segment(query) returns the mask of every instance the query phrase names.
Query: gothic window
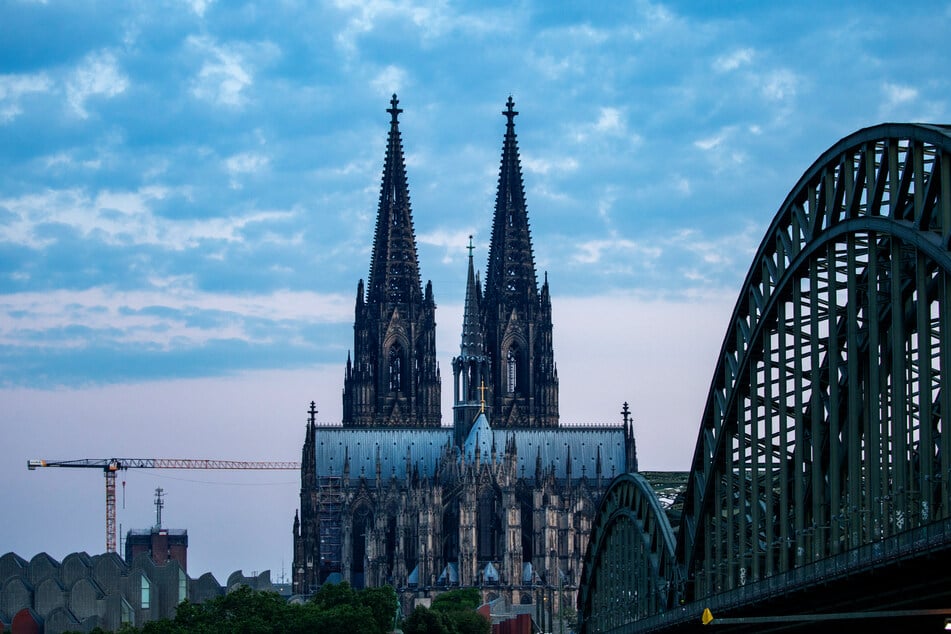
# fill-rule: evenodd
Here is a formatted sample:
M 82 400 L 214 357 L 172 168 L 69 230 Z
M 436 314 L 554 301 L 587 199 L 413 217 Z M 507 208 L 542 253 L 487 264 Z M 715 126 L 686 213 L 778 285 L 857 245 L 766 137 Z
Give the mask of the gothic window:
M 407 527 L 405 532 L 403 548 L 407 572 L 411 572 L 418 564 L 418 532 L 415 523 Z
M 510 394 L 516 393 L 519 387 L 518 382 L 518 369 L 519 362 L 518 358 L 519 354 L 518 347 L 514 345 L 507 351 L 506 362 L 506 392 Z
M 402 390 L 403 356 L 401 347 L 397 344 L 390 348 L 388 363 L 389 385 L 389 391 L 398 392 Z
M 385 540 L 385 557 L 387 565 L 387 569 L 385 574 L 387 583 L 393 583 L 392 575 L 394 574 L 397 540 L 396 519 L 393 515 L 387 518 L 387 526 Z
M 361 506 L 353 513 L 351 563 L 353 574 L 351 583 L 356 588 L 364 588 L 366 581 L 365 577 L 367 558 L 367 544 L 371 536 L 373 524 L 373 517 L 369 507 Z
M 468 370 L 467 391 L 465 400 L 470 402 L 481 399 L 478 391 L 481 386 L 478 384 L 479 380 L 475 362 L 470 362 L 468 366 Z
M 499 558 L 499 546 L 498 542 L 500 531 L 501 519 L 498 512 L 499 503 L 494 491 L 488 487 L 480 494 L 477 511 L 477 552 L 479 561 L 493 561 Z
M 459 558 L 459 511 L 458 500 L 454 499 L 447 507 L 443 515 L 443 560 L 446 564 L 453 563 L 457 563 Z
M 532 561 L 534 558 L 534 544 L 533 540 L 534 530 L 534 510 L 531 501 L 522 500 L 520 505 L 521 515 L 521 525 L 522 553 L 523 561 Z

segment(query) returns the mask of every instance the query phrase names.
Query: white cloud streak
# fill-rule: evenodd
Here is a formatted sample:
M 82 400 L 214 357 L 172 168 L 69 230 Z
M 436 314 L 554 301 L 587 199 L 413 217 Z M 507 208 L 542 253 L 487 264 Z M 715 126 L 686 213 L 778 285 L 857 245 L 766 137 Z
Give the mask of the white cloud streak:
M 10 122 L 23 112 L 21 101 L 23 97 L 32 93 L 46 93 L 52 90 L 53 84 L 49 77 L 46 73 L 32 74 L 0 75 L 0 125 Z
M 196 98 L 218 105 L 234 108 L 241 108 L 248 101 L 244 90 L 253 83 L 253 76 L 242 55 L 237 51 L 227 46 L 220 45 L 207 36 L 190 36 L 186 43 L 207 57 L 192 82 L 192 93 Z
M 107 98 L 114 97 L 124 92 L 129 87 L 129 79 L 120 71 L 115 55 L 110 51 L 102 51 L 87 55 L 67 80 L 66 87 L 67 102 L 74 113 L 82 119 L 88 119 L 87 102 L 90 98 L 99 96 Z
M 11 242 L 37 248 L 48 246 L 55 239 L 40 236 L 42 226 L 53 224 L 69 227 L 85 237 L 113 245 L 149 244 L 175 250 L 195 247 L 204 240 L 242 242 L 241 229 L 252 223 L 276 221 L 292 217 L 297 211 L 256 211 L 239 216 L 182 220 L 163 218 L 152 213 L 152 205 L 156 202 L 182 193 L 165 187 L 151 186 L 132 191 L 104 190 L 92 195 L 81 189 L 53 190 L 7 199 L 0 199 L 0 205 L 15 216 L 12 220 L 0 225 L 0 242 Z
M 370 82 L 371 86 L 376 93 L 382 97 L 389 97 L 393 94 L 399 94 L 407 82 L 407 74 L 405 70 L 397 66 L 389 65 L 382 69 Z
M 712 66 L 715 71 L 719 73 L 724 73 L 736 70 L 751 63 L 755 54 L 753 49 L 749 48 L 744 48 L 716 58 L 713 62 Z
M 282 290 L 260 295 L 234 295 L 196 291 L 191 286 L 190 279 L 154 280 L 156 289 L 124 292 L 102 287 L 79 291 L 61 290 L 42 293 L 29 292 L 0 295 L 0 313 L 5 317 L 0 323 L 0 345 L 60 348 L 79 348 L 88 344 L 88 330 L 101 330 L 111 332 L 111 341 L 124 344 L 151 344 L 164 348 L 201 345 L 215 339 L 234 339 L 258 343 L 270 341 L 270 337 L 250 334 L 244 326 L 242 319 L 262 319 L 276 322 L 289 320 L 317 324 L 345 323 L 352 318 L 352 298 L 341 295 Z M 230 315 L 231 319 L 216 319 L 213 326 L 204 327 L 190 323 L 189 318 L 204 311 Z M 45 339 L 25 336 L 28 332 L 66 331 L 72 327 L 81 327 L 83 331 L 72 337 Z M 166 311 L 181 312 L 179 316 L 171 316 Z M 162 313 L 149 312 L 161 307 Z

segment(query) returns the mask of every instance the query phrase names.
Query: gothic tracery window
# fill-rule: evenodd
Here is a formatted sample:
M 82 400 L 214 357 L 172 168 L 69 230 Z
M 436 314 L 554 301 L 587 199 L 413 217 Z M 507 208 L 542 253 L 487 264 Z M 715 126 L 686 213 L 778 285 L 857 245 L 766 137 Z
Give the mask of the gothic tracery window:
M 494 561 L 500 556 L 499 545 L 500 528 L 499 503 L 495 491 L 491 489 L 486 489 L 480 495 L 477 508 L 477 552 L 479 561 Z
M 389 384 L 389 390 L 396 392 L 401 391 L 402 387 L 402 373 L 403 369 L 402 356 L 402 350 L 398 344 L 393 346 L 390 350 L 388 362 Z
M 518 350 L 516 346 L 512 346 L 508 351 L 506 359 L 506 391 L 511 394 L 517 392 L 518 360 Z

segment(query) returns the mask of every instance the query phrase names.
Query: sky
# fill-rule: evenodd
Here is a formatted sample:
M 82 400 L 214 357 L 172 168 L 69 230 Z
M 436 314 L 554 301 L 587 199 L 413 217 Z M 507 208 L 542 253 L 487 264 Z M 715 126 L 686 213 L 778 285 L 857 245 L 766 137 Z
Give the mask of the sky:
M 411 0 L 62 2 L 0 2 L 0 482 L 0 553 L 99 554 L 105 547 L 104 477 L 97 470 L 26 469 L 26 460 L 128 457 L 299 460 L 309 402 L 316 401 L 321 423 L 338 422 L 357 282 L 367 277 L 392 94 L 397 93 L 422 278 L 432 281 L 437 307 L 437 346 L 443 378 L 443 421 L 451 422 L 451 358 L 459 350 L 469 234 L 474 236 L 476 266 L 484 272 L 504 130 L 503 105 L 512 95 L 537 269 L 550 280 L 562 423 L 619 423 L 622 402 L 631 403 L 642 470 L 688 470 L 716 358 L 751 258 L 784 197 L 820 153 L 855 130 L 884 122 L 951 123 L 951 4 L 942 2 L 730 2 L 416 2 Z M 222 584 L 234 570 L 289 575 L 300 480 L 296 472 L 130 470 L 120 475 L 118 520 L 123 531 L 155 523 L 154 488 L 165 489 L 164 526 L 189 530 L 189 575 L 211 571 Z

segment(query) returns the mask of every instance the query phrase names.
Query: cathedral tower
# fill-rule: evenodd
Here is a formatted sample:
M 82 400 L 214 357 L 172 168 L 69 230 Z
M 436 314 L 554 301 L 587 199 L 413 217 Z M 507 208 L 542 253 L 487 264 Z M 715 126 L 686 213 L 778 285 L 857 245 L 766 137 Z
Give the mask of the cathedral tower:
M 547 277 L 539 294 L 514 123 L 514 101 L 509 97 L 504 114 L 507 118 L 483 300 L 481 306 L 486 351 L 489 357 L 491 379 L 487 399 L 496 428 L 525 427 L 556 427 L 558 423 L 558 378 L 553 356 L 551 308 Z
M 348 427 L 438 427 L 440 423 L 440 377 L 436 356 L 435 333 L 435 307 L 431 282 L 422 290 L 398 116 L 402 111 L 394 94 L 388 112 L 391 116 L 367 289 L 361 279 L 358 284 L 355 310 L 353 358 L 347 360 L 343 398 L 343 426 Z

